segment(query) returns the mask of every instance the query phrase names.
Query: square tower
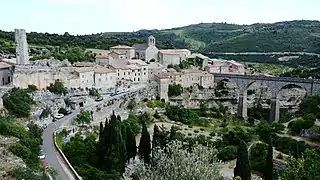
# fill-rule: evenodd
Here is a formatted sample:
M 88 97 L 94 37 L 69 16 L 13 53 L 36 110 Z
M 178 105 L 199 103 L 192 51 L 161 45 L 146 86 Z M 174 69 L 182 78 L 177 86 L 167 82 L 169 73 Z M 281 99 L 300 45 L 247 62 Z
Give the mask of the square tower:
M 16 64 L 29 64 L 28 46 L 27 41 L 26 31 L 23 29 L 15 29 L 15 34 L 16 52 Z

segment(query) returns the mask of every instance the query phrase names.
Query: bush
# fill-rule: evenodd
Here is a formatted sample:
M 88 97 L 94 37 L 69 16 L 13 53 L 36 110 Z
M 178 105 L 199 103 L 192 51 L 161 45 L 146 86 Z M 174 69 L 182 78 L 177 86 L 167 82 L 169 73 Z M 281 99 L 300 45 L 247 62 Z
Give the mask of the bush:
M 216 133 L 215 132 L 211 132 L 210 135 L 210 136 L 214 137 Z
M 66 114 L 68 111 L 64 108 L 60 108 L 58 112 L 60 114 Z
M 47 89 L 51 92 L 56 94 L 65 95 L 67 93 L 67 89 L 64 87 L 63 83 L 59 80 L 55 80 L 54 84 L 51 83 L 50 86 L 47 87 Z
M 205 131 L 205 129 L 204 128 L 200 128 L 201 131 Z
M 220 150 L 219 151 L 217 155 L 217 158 L 222 161 L 223 161 L 223 162 L 232 160 L 236 159 L 237 155 L 237 146 L 230 145 L 225 147 Z
M 283 159 L 283 157 L 282 153 L 280 153 L 275 157 L 278 159 Z
M 299 119 L 298 120 L 292 121 L 288 124 L 288 128 L 291 130 L 294 135 L 296 135 L 300 134 L 301 130 L 305 129 L 309 129 L 310 128 L 314 125 L 314 121 Z
M 168 96 L 170 97 L 177 96 L 181 95 L 181 94 L 183 91 L 183 89 L 181 85 L 180 84 L 172 83 L 174 84 L 169 84 L 168 91 Z
M 192 125 L 188 125 L 188 128 L 193 128 L 193 126 Z
M 20 118 L 23 117 L 29 117 L 31 108 L 32 100 L 28 93 L 27 94 L 27 90 L 22 89 L 18 88 L 13 88 L 8 92 L 4 94 L 3 99 L 3 103 L 4 107 L 8 110 L 10 114 Z
M 47 118 L 51 113 L 51 109 L 48 107 L 47 107 L 41 112 L 40 117 L 40 119 L 45 118 Z
M 271 127 L 273 128 L 275 132 L 280 133 L 280 132 L 285 130 L 285 126 L 284 125 L 280 123 L 275 122 L 273 123 L 272 123 Z
M 190 133 L 188 133 L 188 136 L 192 136 L 192 134 Z
M 92 96 L 97 97 L 101 96 L 101 95 L 97 89 L 93 88 L 89 90 L 89 95 Z
M 258 143 L 254 145 L 253 146 L 249 151 L 250 153 L 249 159 L 250 159 L 251 166 L 253 170 L 263 173 L 264 172 L 265 164 L 265 160 L 267 156 L 267 152 L 268 148 L 267 144 L 262 143 Z
M 194 133 L 199 133 L 199 130 L 194 130 Z
M 154 115 L 154 118 L 159 119 L 160 119 L 160 114 L 156 111 Z
M 32 84 L 33 85 L 28 85 L 28 88 L 29 92 L 33 92 L 38 90 L 36 86 Z

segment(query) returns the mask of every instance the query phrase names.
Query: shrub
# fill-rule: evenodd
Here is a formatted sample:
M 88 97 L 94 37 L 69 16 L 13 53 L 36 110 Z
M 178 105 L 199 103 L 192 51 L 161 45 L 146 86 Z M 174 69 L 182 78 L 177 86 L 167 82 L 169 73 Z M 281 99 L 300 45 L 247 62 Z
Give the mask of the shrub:
M 13 88 L 8 92 L 4 94 L 3 99 L 3 103 L 4 107 L 8 110 L 10 114 L 20 118 L 21 117 L 28 117 L 30 113 L 31 108 L 32 100 L 27 91 L 19 88 Z
M 47 107 L 41 112 L 40 116 L 41 120 L 43 118 L 47 118 L 51 113 L 51 109 L 48 107 Z
M 177 96 L 181 95 L 181 94 L 183 91 L 183 89 L 181 85 L 180 84 L 172 83 L 174 84 L 169 84 L 168 91 L 168 96 L 170 97 Z
M 236 159 L 237 155 L 237 146 L 230 145 L 225 147 L 220 150 L 219 151 L 217 155 L 217 158 L 222 161 L 223 161 L 223 162 L 232 160 Z
M 194 130 L 194 133 L 199 133 L 199 130 Z
M 60 114 L 66 114 L 67 112 L 68 111 L 64 108 L 60 108 L 58 112 Z
M 258 143 L 254 145 L 253 144 L 253 148 L 252 146 L 249 151 L 250 155 L 249 157 L 252 169 L 262 173 L 264 172 L 265 164 L 265 160 L 267 156 L 267 152 L 268 148 L 267 144 L 263 143 Z
M 193 126 L 192 125 L 188 125 L 188 128 L 193 128 Z
M 206 130 L 204 128 L 200 128 L 201 132 L 202 131 Z
M 275 132 L 279 133 L 284 130 L 285 130 L 285 126 L 284 125 L 280 123 L 275 122 L 273 123 L 272 123 L 271 127 L 273 128 Z
M 51 92 L 56 94 L 65 95 L 67 93 L 67 89 L 64 87 L 63 83 L 59 80 L 54 80 L 56 81 L 52 84 L 51 82 L 50 86 L 47 87 L 47 89 Z
M 215 132 L 211 132 L 210 135 L 210 136 L 214 137 L 216 133 Z
M 279 159 L 283 159 L 283 157 L 282 153 L 279 153 L 276 158 Z
M 32 84 L 33 85 L 28 85 L 28 88 L 29 92 L 33 92 L 38 90 L 36 86 Z
M 188 136 L 192 136 L 192 134 L 190 133 L 188 133 Z
M 314 125 L 314 121 L 299 119 L 298 120 L 292 121 L 288 124 L 288 128 L 292 131 L 293 134 L 300 134 L 301 130 L 305 129 L 309 129 L 310 128 Z

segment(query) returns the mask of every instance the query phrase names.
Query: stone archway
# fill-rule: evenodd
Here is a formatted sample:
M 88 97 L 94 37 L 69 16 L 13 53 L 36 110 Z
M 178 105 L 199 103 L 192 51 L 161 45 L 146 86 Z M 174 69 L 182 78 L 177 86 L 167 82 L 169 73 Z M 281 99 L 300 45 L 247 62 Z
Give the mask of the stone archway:
M 305 87 L 298 84 L 292 83 L 286 83 L 286 84 L 279 86 L 279 88 L 278 89 L 274 89 L 272 94 L 273 94 L 271 98 L 270 107 L 270 117 L 269 121 L 272 122 L 277 121 L 275 122 L 279 121 L 280 117 L 280 98 L 279 96 L 282 90 L 286 89 L 297 88 L 302 89 L 306 92 L 305 93 L 303 97 L 307 95 L 308 91 L 309 90 Z

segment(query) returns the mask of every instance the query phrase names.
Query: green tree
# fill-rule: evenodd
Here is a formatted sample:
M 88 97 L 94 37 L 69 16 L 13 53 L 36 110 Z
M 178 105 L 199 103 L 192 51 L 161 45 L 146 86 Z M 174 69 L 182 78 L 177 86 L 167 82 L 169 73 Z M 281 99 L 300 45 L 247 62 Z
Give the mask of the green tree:
M 273 180 L 273 149 L 271 136 L 269 142 L 268 147 L 268 151 L 266 159 L 265 168 L 265 170 L 263 174 L 265 180 Z
M 50 86 L 47 87 L 48 90 L 53 93 L 62 95 L 66 95 L 67 91 L 68 90 L 64 87 L 63 82 L 62 82 L 58 79 L 52 84 L 51 82 Z
M 30 96 L 27 92 L 26 90 L 18 88 L 14 88 L 4 94 L 3 99 L 3 104 L 10 114 L 15 116 L 19 118 L 24 117 L 29 117 L 31 108 L 32 100 Z
M 241 177 L 241 180 L 250 180 L 251 178 L 251 167 L 248 155 L 248 148 L 246 144 L 242 139 L 239 144 L 237 155 L 236 168 L 235 166 L 234 172 L 234 176 L 238 176 Z
M 138 151 L 140 156 L 144 161 L 144 163 L 149 164 L 150 162 L 151 146 L 150 136 L 145 122 L 143 121 L 141 136 L 140 142 L 139 145 L 139 151 Z
M 89 124 L 90 123 L 92 119 L 91 120 L 91 115 L 90 111 L 82 110 L 81 110 L 79 114 L 78 114 L 74 120 L 75 122 L 82 125 L 87 124 Z
M 132 132 L 130 128 L 130 127 L 127 126 L 126 129 L 126 133 L 127 131 L 126 136 L 127 134 L 126 139 L 126 143 L 127 157 L 127 161 L 130 162 L 130 159 L 135 159 L 135 157 L 137 153 L 136 141 L 135 137 Z
M 301 158 L 296 159 L 292 157 L 287 158 L 286 168 L 280 177 L 280 180 L 296 180 L 311 179 L 313 180 L 320 179 L 320 150 L 318 149 L 312 149 L 314 150 L 307 149 L 303 154 Z
M 180 84 L 172 83 L 174 84 L 169 84 L 168 89 L 168 96 L 170 97 L 177 96 L 181 95 L 181 94 L 183 91 L 183 89 L 181 85 Z

